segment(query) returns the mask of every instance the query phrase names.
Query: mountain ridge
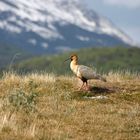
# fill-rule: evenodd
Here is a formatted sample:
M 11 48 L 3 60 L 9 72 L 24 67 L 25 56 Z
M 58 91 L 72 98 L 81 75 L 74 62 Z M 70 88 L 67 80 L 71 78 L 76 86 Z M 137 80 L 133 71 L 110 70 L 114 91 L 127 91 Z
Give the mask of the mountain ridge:
M 4 41 L 26 49 L 31 52 L 42 53 L 46 52 L 51 53 L 70 50 L 74 48 L 78 48 L 90 46 L 102 46 L 131 45 L 132 40 L 107 19 L 99 15 L 94 11 L 89 9 L 77 0 L 68 1 L 64 0 L 26 0 L 22 1 L 18 0 L 6 0 L 4 1 L 0 1 L 0 33 L 1 37 L 0 42 Z

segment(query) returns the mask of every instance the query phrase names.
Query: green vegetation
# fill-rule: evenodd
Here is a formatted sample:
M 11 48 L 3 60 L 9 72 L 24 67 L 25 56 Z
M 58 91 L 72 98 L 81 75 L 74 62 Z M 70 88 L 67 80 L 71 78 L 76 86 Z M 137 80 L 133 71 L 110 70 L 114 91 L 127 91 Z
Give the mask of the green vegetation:
M 31 57 L 32 56 L 28 54 L 30 53 L 27 53 L 22 49 L 13 45 L 4 44 L 0 43 L 0 70 L 10 67 L 13 63 L 18 62 L 26 58 L 26 59 L 30 57 L 29 56 Z
M 74 53 L 77 53 L 79 57 L 79 63 L 89 66 L 94 67 L 99 71 L 102 72 L 108 72 L 111 70 L 116 70 L 116 71 L 120 70 L 138 71 L 140 71 L 140 49 L 138 48 L 133 47 L 129 48 L 121 47 L 110 48 L 112 47 L 105 48 L 100 47 L 96 48 L 88 48 L 77 51 Z M 15 70 L 22 72 L 44 71 L 49 72 L 53 72 L 59 74 L 61 74 L 70 73 L 69 66 L 69 62 L 63 63 L 65 59 L 67 59 L 70 55 L 70 54 L 74 52 L 70 52 L 70 53 L 61 54 L 57 55 L 49 55 L 37 57 L 24 61 L 23 61 L 18 64 L 14 66 Z
M 78 89 L 81 84 L 75 77 L 69 76 L 57 76 L 53 74 L 41 73 L 39 74 L 35 73 L 31 73 L 27 75 L 19 75 L 15 73 L 4 73 L 3 77 L 0 80 L 0 139 L 5 140 L 20 140 L 18 139 L 27 140 L 70 140 L 68 139 L 78 140 L 136 140 L 140 139 L 140 76 L 136 73 L 110 72 L 106 75 L 103 75 L 107 78 L 107 82 L 104 82 L 93 80 L 90 81 L 91 91 L 79 91 Z M 105 98 L 98 98 L 103 97 Z

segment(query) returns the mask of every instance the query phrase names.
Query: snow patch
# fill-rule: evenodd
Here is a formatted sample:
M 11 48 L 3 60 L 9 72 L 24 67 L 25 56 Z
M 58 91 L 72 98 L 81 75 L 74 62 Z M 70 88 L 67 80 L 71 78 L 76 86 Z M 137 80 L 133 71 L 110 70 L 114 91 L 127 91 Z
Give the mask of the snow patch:
M 79 36 L 77 36 L 78 39 L 82 41 L 89 41 L 91 39 L 89 37 Z
M 48 47 L 48 44 L 46 43 L 42 43 L 41 46 L 45 49 L 49 48 Z
M 38 44 L 37 43 L 36 39 L 29 39 L 28 42 L 34 45 Z
M 20 33 L 22 32 L 21 28 L 18 27 L 12 24 L 8 23 L 5 21 L 0 21 L 0 28 L 3 29 L 4 29 L 13 33 L 21 34 Z

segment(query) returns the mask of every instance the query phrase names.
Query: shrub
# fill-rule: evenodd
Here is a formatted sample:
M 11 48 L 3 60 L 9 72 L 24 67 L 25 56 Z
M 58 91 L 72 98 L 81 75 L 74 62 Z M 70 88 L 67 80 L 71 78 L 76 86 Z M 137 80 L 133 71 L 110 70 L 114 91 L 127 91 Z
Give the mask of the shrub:
M 31 112 L 36 110 L 35 107 L 36 103 L 36 99 L 37 95 L 36 93 L 32 92 L 31 93 L 27 95 L 24 91 L 20 90 L 15 91 L 17 92 L 11 94 L 10 96 L 9 94 L 8 100 L 10 104 L 11 105 L 17 108 L 15 109 L 18 110 L 24 110 L 24 111 L 28 112 L 32 111 Z

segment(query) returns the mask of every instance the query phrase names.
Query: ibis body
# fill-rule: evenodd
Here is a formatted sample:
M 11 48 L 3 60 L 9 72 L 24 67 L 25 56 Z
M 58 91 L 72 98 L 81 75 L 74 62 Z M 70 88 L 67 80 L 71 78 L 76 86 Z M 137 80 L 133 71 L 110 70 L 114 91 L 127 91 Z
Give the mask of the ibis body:
M 106 79 L 101 76 L 95 72 L 92 68 L 82 65 L 79 65 L 78 62 L 78 57 L 75 53 L 74 55 L 71 55 L 69 59 L 71 60 L 70 65 L 70 67 L 73 72 L 77 77 L 81 79 L 83 83 L 80 89 L 82 89 L 84 85 L 85 83 L 86 85 L 87 90 L 88 88 L 88 83 L 87 81 L 91 79 L 98 79 L 103 81 L 106 82 Z

